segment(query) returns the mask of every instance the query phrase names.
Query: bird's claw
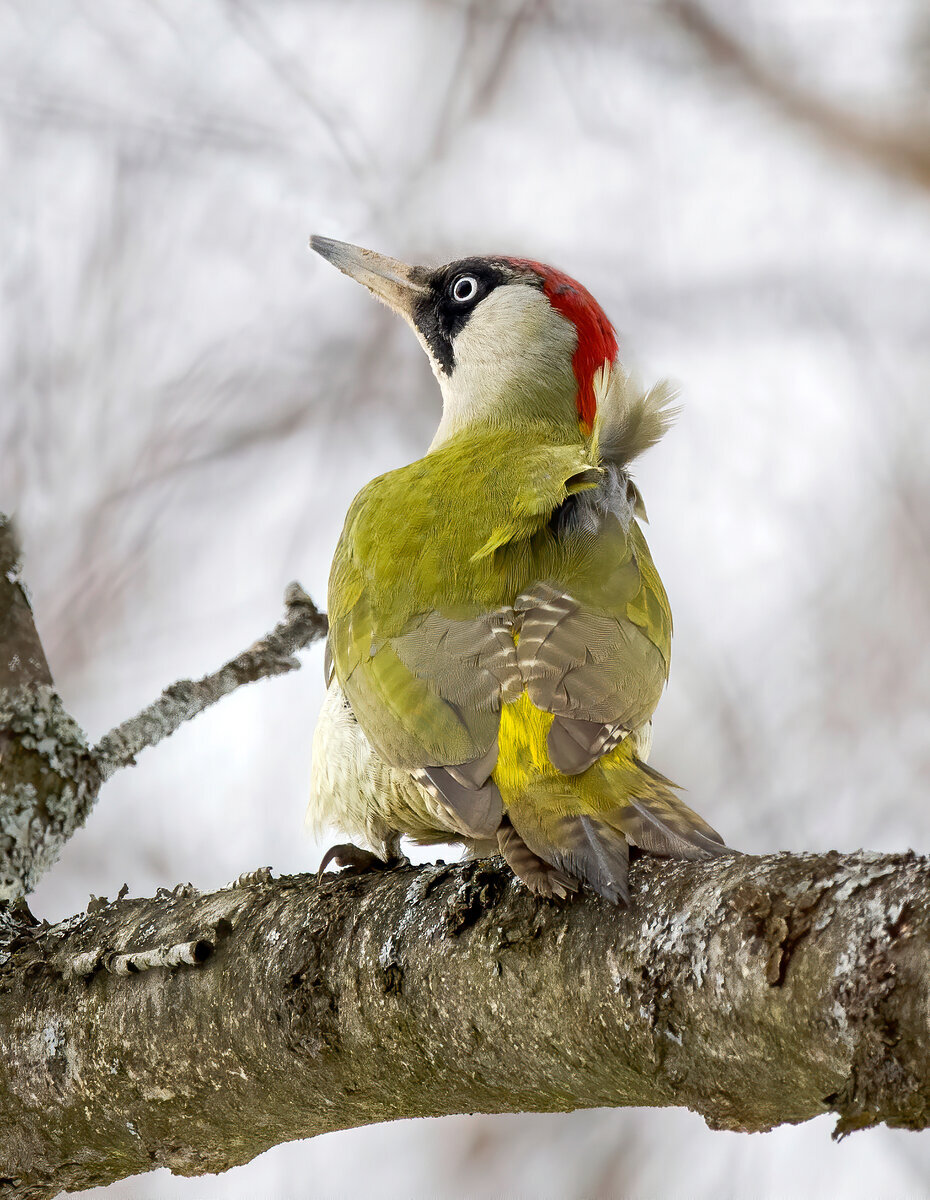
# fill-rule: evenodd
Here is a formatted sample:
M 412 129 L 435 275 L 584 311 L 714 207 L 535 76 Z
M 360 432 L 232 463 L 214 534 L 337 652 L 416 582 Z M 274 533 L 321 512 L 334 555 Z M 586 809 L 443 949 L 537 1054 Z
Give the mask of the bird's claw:
M 386 861 L 372 852 L 349 843 L 333 845 L 323 856 L 316 876 L 319 881 L 330 863 L 334 863 L 345 874 L 361 874 L 372 871 L 382 871 L 409 864 L 405 856 L 394 856 Z

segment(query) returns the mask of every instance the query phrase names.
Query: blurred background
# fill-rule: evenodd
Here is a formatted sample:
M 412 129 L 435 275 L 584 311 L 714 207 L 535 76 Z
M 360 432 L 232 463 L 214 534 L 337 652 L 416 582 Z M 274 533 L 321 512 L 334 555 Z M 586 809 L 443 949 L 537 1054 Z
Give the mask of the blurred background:
M 649 538 L 676 614 L 672 683 L 657 715 L 653 763 L 687 786 L 696 808 L 744 851 L 927 848 L 930 840 L 930 11 L 925 0 L 768 0 L 764 3 L 498 0 L 5 0 L 0 7 L 0 506 L 20 519 L 37 622 L 64 702 L 94 740 L 176 679 L 210 671 L 275 624 L 292 577 L 324 603 L 328 566 L 349 500 L 371 476 L 420 456 L 439 418 L 439 396 L 425 357 L 405 326 L 305 247 L 315 231 L 425 263 L 494 250 L 548 260 L 584 281 L 616 322 L 628 362 L 681 382 L 685 409 L 678 426 L 637 470 L 651 518 Z M 832 1145 L 829 1119 L 760 1136 L 713 1133 L 686 1111 L 613 1111 L 554 1116 L 466 1117 L 378 1126 L 280 1147 L 222 1178 L 137 1177 L 105 1190 L 109 1198 L 383 1197 L 914 1196 L 930 1194 L 930 1136 L 875 1130 Z M 312 647 L 300 672 L 240 690 L 115 778 L 34 898 L 35 912 L 54 921 L 128 882 L 134 895 L 189 879 L 206 890 L 263 864 L 288 873 L 315 868 L 321 849 L 302 835 L 312 729 L 322 696 L 322 648 Z

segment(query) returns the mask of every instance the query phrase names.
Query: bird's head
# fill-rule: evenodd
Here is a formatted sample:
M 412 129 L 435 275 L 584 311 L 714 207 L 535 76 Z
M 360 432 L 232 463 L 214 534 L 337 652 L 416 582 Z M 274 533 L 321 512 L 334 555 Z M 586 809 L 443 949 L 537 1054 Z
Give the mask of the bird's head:
M 433 446 L 472 424 L 512 424 L 534 419 L 563 424 L 587 435 L 594 421 L 599 374 L 613 363 L 617 352 L 616 334 L 599 304 L 583 286 L 556 269 L 525 259 L 497 256 L 464 258 L 436 268 L 413 266 L 349 244 L 314 235 L 310 246 L 344 273 L 361 282 L 409 323 L 429 356 L 443 395 L 443 415 Z

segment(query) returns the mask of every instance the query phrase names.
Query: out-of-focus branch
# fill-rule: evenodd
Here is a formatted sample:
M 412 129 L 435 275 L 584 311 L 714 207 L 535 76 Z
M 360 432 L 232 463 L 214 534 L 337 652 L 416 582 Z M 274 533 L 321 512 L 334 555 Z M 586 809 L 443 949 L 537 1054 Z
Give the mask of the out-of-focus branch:
M 83 732 L 65 710 L 55 690 L 19 575 L 19 552 L 10 522 L 0 513 L 0 901 L 27 894 L 58 857 L 65 842 L 82 826 L 98 795 L 102 783 L 121 767 L 133 764 L 139 751 L 173 733 L 179 726 L 241 685 L 298 668 L 295 652 L 326 634 L 327 620 L 297 583 L 290 584 L 285 595 L 286 615 L 273 631 L 210 675 L 198 681 L 183 680 L 171 686 L 152 705 L 108 733 L 94 749 L 89 749 Z
M 917 118 L 909 125 L 872 120 L 844 109 L 817 95 L 790 82 L 782 72 L 756 54 L 718 21 L 696 0 L 666 0 L 666 8 L 715 66 L 731 70 L 747 86 L 773 103 L 788 116 L 806 124 L 833 146 L 855 155 L 874 166 L 930 190 L 930 126 Z
M 154 899 L 120 900 L 48 929 L 14 914 L 5 954 L 0 943 L 0 1195 L 35 1200 L 165 1166 L 185 1176 L 226 1170 L 281 1142 L 386 1119 L 467 1112 L 562 1111 L 583 1107 L 687 1105 L 718 1129 L 761 1130 L 835 1111 L 840 1133 L 880 1123 L 917 1129 L 930 1126 L 930 1045 L 925 1034 L 930 981 L 930 862 L 915 855 L 737 855 L 702 864 L 640 860 L 632 868 L 633 908 L 624 913 L 591 896 L 562 905 L 532 897 L 496 860 L 348 877 L 267 879 L 202 897 L 187 887 Z
M 226 663 L 217 671 L 196 681 L 183 680 L 169 686 L 156 701 L 106 734 L 92 751 L 104 780 L 121 767 L 134 764 L 136 755 L 144 748 L 155 745 L 205 709 L 244 684 L 286 673 L 299 667 L 295 652 L 325 635 L 328 626 L 326 615 L 320 612 L 298 583 L 292 582 L 285 591 L 286 615 L 272 632 Z

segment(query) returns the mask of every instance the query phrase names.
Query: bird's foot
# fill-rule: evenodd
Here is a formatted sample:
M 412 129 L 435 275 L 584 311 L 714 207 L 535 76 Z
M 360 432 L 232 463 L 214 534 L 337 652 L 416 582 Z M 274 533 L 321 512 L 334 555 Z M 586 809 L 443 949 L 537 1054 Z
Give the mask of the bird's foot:
M 385 871 L 400 866 L 409 865 L 409 860 L 403 855 L 393 855 L 386 859 L 381 858 L 372 852 L 350 843 L 333 845 L 324 855 L 318 870 L 317 876 L 318 882 L 331 862 L 342 869 L 342 873 L 352 875 L 366 873 L 372 871 Z

